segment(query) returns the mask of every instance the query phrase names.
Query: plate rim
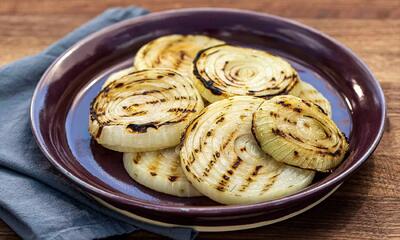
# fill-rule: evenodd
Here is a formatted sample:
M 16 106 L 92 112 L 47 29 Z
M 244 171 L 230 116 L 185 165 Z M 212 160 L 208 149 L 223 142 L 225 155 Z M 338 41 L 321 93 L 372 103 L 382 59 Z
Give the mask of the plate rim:
M 217 216 L 222 213 L 227 214 L 232 213 L 239 214 L 256 212 L 268 206 L 280 206 L 289 202 L 293 203 L 305 197 L 314 195 L 330 187 L 340 184 L 363 164 L 375 150 L 382 138 L 386 122 L 387 108 L 386 102 L 382 88 L 379 82 L 362 59 L 361 59 L 350 49 L 330 36 L 315 29 L 293 20 L 273 15 L 266 13 L 228 8 L 206 8 L 187 8 L 157 12 L 126 20 L 113 24 L 89 35 L 74 44 L 58 57 L 48 68 L 42 76 L 35 88 L 30 105 L 30 120 L 32 132 L 39 147 L 49 161 L 63 174 L 79 186 L 102 197 L 125 204 L 140 207 L 149 210 L 155 210 L 161 212 L 179 213 L 187 215 L 206 216 Z M 244 205 L 198 206 L 180 206 L 162 205 L 131 197 L 129 199 L 98 188 L 86 182 L 74 175 L 61 165 L 47 149 L 47 145 L 43 137 L 39 128 L 40 124 L 36 121 L 35 116 L 40 114 L 36 108 L 39 93 L 42 88 L 46 86 L 46 80 L 49 74 L 64 58 L 68 57 L 69 53 L 77 49 L 83 45 L 106 33 L 128 25 L 139 24 L 150 20 L 183 14 L 199 13 L 200 12 L 227 13 L 253 17 L 267 18 L 293 25 L 298 28 L 307 30 L 313 34 L 318 35 L 342 49 L 345 53 L 352 57 L 360 66 L 373 80 L 374 88 L 378 91 L 378 96 L 382 109 L 380 117 L 381 123 L 376 137 L 370 146 L 358 160 L 347 169 L 342 172 L 337 176 L 322 184 L 279 199 L 254 204 Z

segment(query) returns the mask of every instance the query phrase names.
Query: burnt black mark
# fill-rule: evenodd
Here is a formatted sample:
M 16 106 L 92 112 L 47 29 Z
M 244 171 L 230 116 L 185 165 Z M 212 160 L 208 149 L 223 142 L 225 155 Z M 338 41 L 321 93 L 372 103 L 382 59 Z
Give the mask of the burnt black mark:
M 187 172 L 191 172 L 189 167 L 187 166 L 185 166 L 185 168 Z
M 193 72 L 194 76 L 202 82 L 203 86 L 207 88 L 209 90 L 215 95 L 222 95 L 223 93 L 222 89 L 218 88 L 219 87 L 214 86 L 214 81 L 212 81 L 205 71 L 201 70 L 200 72 L 197 66 L 197 64 L 198 60 L 202 57 L 207 57 L 206 51 L 211 50 L 211 49 L 220 47 L 225 45 L 227 44 L 221 44 L 219 45 L 213 46 L 202 50 L 198 52 L 196 56 L 193 61 L 194 69 L 193 67 Z M 208 79 L 203 78 L 202 74 L 205 74 Z
M 211 130 L 207 132 L 207 137 L 213 136 L 212 135 L 212 130 Z
M 292 105 L 288 103 L 287 103 L 284 101 L 278 101 L 277 103 L 284 107 L 289 107 Z
M 291 133 L 289 133 L 289 136 L 297 141 L 302 142 L 303 144 L 303 140 L 296 136 Z
M 150 122 L 152 123 L 140 124 L 130 124 L 125 127 L 133 132 L 136 132 L 143 133 L 147 132 L 147 129 L 150 128 L 158 129 L 159 126 L 154 122 Z
M 217 151 L 216 153 L 215 151 L 215 155 L 218 159 L 220 157 L 220 153 Z
M 246 151 L 246 147 L 241 147 L 243 148 L 240 148 L 241 153 L 242 152 Z
M 168 76 L 172 77 L 176 75 L 177 74 L 170 72 L 172 73 L 167 73 Z
M 302 99 L 301 101 L 306 105 L 309 107 L 311 107 L 311 103 Z
M 256 176 L 261 168 L 264 166 L 261 165 L 257 165 L 252 173 L 252 176 Z
M 293 107 L 293 111 L 300 113 L 302 112 L 302 109 L 300 108 L 295 107 L 294 109 Z
M 328 116 L 328 115 L 323 108 L 319 105 L 314 103 L 314 104 L 319 110 L 319 111 Z
M 229 170 L 226 172 L 230 175 L 233 175 L 233 170 Z
M 167 111 L 170 112 L 179 112 L 183 113 L 192 112 L 196 112 L 196 110 L 194 109 L 178 108 L 171 108 Z
M 243 160 L 239 157 L 238 157 L 234 164 L 232 166 L 233 169 L 237 169 Z
M 158 173 L 152 172 L 150 172 L 151 176 L 156 176 L 157 174 Z
M 295 157 L 298 157 L 299 155 L 298 151 L 295 150 L 293 153 Z
M 271 130 L 273 134 L 278 136 L 285 137 L 286 137 L 286 133 L 282 131 L 281 130 L 276 128 L 277 129 L 273 128 Z
M 124 86 L 124 84 L 123 83 L 119 83 L 114 86 L 116 88 L 120 88 Z
M 271 118 L 272 117 L 278 118 L 279 116 L 279 114 L 271 111 L 270 114 Z
M 226 181 L 227 181 L 231 178 L 225 174 L 221 177 Z
M 224 192 L 225 188 L 222 186 L 218 186 L 215 188 L 219 191 Z
M 177 180 L 178 178 L 178 176 L 169 176 L 168 179 L 169 181 L 173 182 Z
M 216 124 L 218 124 L 224 121 L 225 119 L 223 116 L 219 118 L 216 122 Z
M 100 125 L 98 129 L 96 134 L 96 138 L 99 138 L 101 135 L 103 128 L 104 127 Z

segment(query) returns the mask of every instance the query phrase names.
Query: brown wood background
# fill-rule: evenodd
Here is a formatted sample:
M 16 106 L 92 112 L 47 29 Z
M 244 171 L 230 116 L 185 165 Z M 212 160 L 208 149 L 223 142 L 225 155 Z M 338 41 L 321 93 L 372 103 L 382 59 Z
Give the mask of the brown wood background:
M 373 156 L 358 172 L 327 200 L 308 212 L 284 222 L 261 228 L 237 232 L 223 233 L 201 233 L 198 239 L 356 239 L 400 239 L 400 0 L 334 0 L 330 1 L 316 0 L 301 1 L 224 0 L 171 1 L 155 0 L 58 0 L 0 0 L 0 65 L 40 51 L 75 28 L 111 6 L 127 6 L 133 4 L 147 8 L 152 11 L 188 7 L 228 7 L 254 10 L 291 18 L 316 28 L 334 37 L 352 49 L 367 63 L 381 83 L 386 95 L 390 122 L 380 145 Z M 148 232 L 141 231 L 125 236 L 114 237 L 114 239 L 164 239 Z M 17 235 L 0 219 L 0 239 L 19 239 Z

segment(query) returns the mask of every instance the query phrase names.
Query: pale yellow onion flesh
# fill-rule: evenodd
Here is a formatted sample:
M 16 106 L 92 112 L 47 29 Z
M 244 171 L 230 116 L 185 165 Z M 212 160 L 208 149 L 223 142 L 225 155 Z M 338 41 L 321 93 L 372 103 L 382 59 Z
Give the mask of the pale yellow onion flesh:
M 288 93 L 289 94 L 311 102 L 316 104 L 321 107 L 326 114 L 330 117 L 331 117 L 332 113 L 330 102 L 316 89 L 310 84 L 303 81 L 299 81 Z
M 312 103 L 290 95 L 281 95 L 264 102 L 254 114 L 253 123 L 253 131 L 263 151 L 270 155 L 278 161 L 303 168 L 321 171 L 327 171 L 339 165 L 343 159 L 348 149 L 348 145 L 347 140 L 344 135 L 335 124 L 319 107 Z
M 185 133 L 180 154 L 182 167 L 186 176 L 197 190 L 215 201 L 225 204 L 245 204 L 256 203 L 279 198 L 295 193 L 310 184 L 314 176 L 314 171 L 300 169 L 277 162 L 263 152 L 258 146 L 251 132 L 252 113 L 265 101 L 260 98 L 241 96 L 227 99 L 213 103 L 204 109 L 191 123 Z
M 121 78 L 134 72 L 135 70 L 135 68 L 133 67 L 128 67 L 130 68 L 126 68 L 113 73 L 109 76 L 102 86 L 102 88 L 104 88 L 112 82 Z
M 134 65 L 137 69 L 156 68 L 168 68 L 173 69 L 187 76 L 191 76 L 192 72 L 192 62 L 198 51 L 204 48 L 224 43 L 224 42 L 217 39 L 201 35 L 182 35 L 177 34 L 173 35 L 169 35 L 158 38 L 148 43 L 141 48 L 135 56 Z
M 209 102 L 214 102 L 232 96 L 253 96 L 265 98 L 281 94 L 285 94 L 292 89 L 298 80 L 298 75 L 288 62 L 281 58 L 259 50 L 228 45 L 218 45 L 203 50 L 199 52 L 193 63 L 194 82 L 201 95 Z
M 136 153 L 124 153 L 123 158 L 124 167 L 130 176 L 139 183 L 147 187 L 156 191 L 175 196 L 184 197 L 190 197 L 201 196 L 202 194 L 197 191 L 189 182 L 184 174 L 180 164 L 180 158 L 178 153 L 176 153 L 175 148 L 169 148 L 164 150 Z
M 148 69 L 134 72 L 119 79 L 112 82 L 103 89 L 100 92 L 91 104 L 89 124 L 89 131 L 94 139 L 100 144 L 107 148 L 117 151 L 128 152 L 138 152 L 158 150 L 176 146 L 179 142 L 184 130 L 189 123 L 203 107 L 202 99 L 190 80 L 176 71 L 164 69 Z

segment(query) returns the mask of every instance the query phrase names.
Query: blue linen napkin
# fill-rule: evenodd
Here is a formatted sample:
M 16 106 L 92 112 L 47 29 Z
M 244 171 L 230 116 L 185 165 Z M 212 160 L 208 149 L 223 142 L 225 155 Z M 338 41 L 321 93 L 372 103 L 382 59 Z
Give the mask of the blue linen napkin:
M 35 86 L 44 72 L 53 61 L 69 47 L 87 35 L 107 26 L 120 21 L 148 13 L 143 9 L 134 7 L 110 9 L 74 31 L 41 53 L 15 62 L 0 68 L 0 217 L 20 236 L 25 239 L 38 239 L 75 240 L 100 238 L 133 232 L 138 229 L 143 229 L 175 239 L 185 240 L 194 238 L 196 234 L 195 230 L 183 228 L 167 228 L 150 225 L 130 219 L 98 205 L 97 203 L 75 189 L 71 182 L 59 173 L 55 169 L 42 154 L 35 143 L 30 129 L 29 108 L 31 99 Z

